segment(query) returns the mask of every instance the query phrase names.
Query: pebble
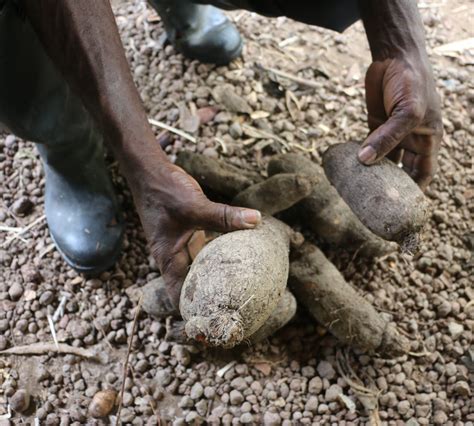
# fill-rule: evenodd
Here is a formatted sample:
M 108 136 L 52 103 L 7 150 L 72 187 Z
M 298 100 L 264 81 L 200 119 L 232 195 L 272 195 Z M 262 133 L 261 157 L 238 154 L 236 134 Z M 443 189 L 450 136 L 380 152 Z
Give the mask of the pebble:
M 21 197 L 13 203 L 11 207 L 12 210 L 14 214 L 20 216 L 24 216 L 30 213 L 33 209 L 34 205 L 31 200 L 27 197 Z
M 24 290 L 23 286 L 21 284 L 17 283 L 13 283 L 10 287 L 8 291 L 9 296 L 12 301 L 16 301 L 20 299 L 23 294 Z
M 11 407 L 12 410 L 16 412 L 21 413 L 25 411 L 29 408 L 30 402 L 30 397 L 29 393 L 25 390 L 23 389 L 18 389 L 9 399 L 9 403 Z
M 276 412 L 268 411 L 266 411 L 263 417 L 263 422 L 264 426 L 279 426 L 281 423 L 281 419 L 280 415 Z
M 434 424 L 437 425 L 446 425 L 448 421 L 448 417 L 444 411 L 436 411 L 433 416 L 432 419 Z
M 233 405 L 240 405 L 244 400 L 244 398 L 241 392 L 237 390 L 232 390 L 230 393 L 230 403 Z
M 309 381 L 308 387 L 308 391 L 313 394 L 319 394 L 323 388 L 323 383 L 320 377 L 316 376 Z
M 462 325 L 455 322 L 451 322 L 448 324 L 448 328 L 449 332 L 453 338 L 453 339 L 457 339 L 463 334 L 464 330 L 463 326 Z
M 335 384 L 329 387 L 326 391 L 325 396 L 325 400 L 330 402 L 339 400 L 338 394 L 339 396 L 342 392 L 342 388 L 339 385 Z
M 317 369 L 317 371 L 322 378 L 327 378 L 325 379 L 331 380 L 336 377 L 336 373 L 332 365 L 327 361 L 322 361 L 318 364 Z
M 316 412 L 319 404 L 318 398 L 315 396 L 310 396 L 305 405 L 305 410 L 313 412 Z
M 252 414 L 247 412 L 248 413 L 243 413 L 240 417 L 240 422 L 243 424 L 250 424 L 254 422 L 253 416 Z
M 465 381 L 459 381 L 455 383 L 453 387 L 453 391 L 457 394 L 463 397 L 467 397 L 467 396 L 471 395 L 471 390 L 469 384 Z
M 192 387 L 190 393 L 190 397 L 194 400 L 201 398 L 204 392 L 204 389 L 201 383 L 195 383 Z
M 398 413 L 402 415 L 406 415 L 410 409 L 411 407 L 410 401 L 405 400 L 398 402 L 397 409 Z

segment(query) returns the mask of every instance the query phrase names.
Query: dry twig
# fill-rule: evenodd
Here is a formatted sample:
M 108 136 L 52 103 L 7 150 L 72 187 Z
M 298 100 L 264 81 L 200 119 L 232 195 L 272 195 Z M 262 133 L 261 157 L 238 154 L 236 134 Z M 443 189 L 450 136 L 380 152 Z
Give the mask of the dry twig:
M 125 384 L 126 378 L 128 374 L 129 368 L 129 360 L 135 332 L 138 318 L 141 310 L 142 301 L 143 295 L 139 301 L 137 305 L 135 314 L 132 325 L 131 335 L 130 335 L 128 347 L 123 369 L 122 383 L 119 398 L 119 406 L 117 412 L 116 422 L 116 426 L 120 424 L 120 419 L 123 402 L 123 397 L 125 389 Z
M 178 135 L 189 141 L 193 143 L 197 143 L 197 142 L 196 138 L 183 131 L 176 128 L 154 119 L 148 119 L 149 123 L 157 127 L 161 128 Z
M 21 356 L 34 355 L 46 355 L 51 353 L 66 354 L 70 354 L 89 359 L 97 359 L 97 355 L 91 351 L 81 348 L 74 347 L 69 345 L 60 343 L 56 346 L 55 343 L 46 343 L 40 342 L 22 346 L 17 346 L 1 351 L 0 350 L 0 355 L 17 355 Z

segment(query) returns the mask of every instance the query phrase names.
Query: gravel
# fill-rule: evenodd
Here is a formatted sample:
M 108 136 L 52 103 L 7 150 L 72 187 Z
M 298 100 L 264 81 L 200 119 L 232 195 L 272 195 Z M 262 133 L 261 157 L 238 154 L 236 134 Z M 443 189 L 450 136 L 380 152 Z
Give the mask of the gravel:
M 173 161 L 178 150 L 187 149 L 222 158 L 240 168 L 263 171 L 269 158 L 283 149 L 279 142 L 250 135 L 248 125 L 276 135 L 317 162 L 328 145 L 347 140 L 361 141 L 367 135 L 363 80 L 370 57 L 360 22 L 341 35 L 281 19 L 268 19 L 245 13 L 232 13 L 247 42 L 243 57 L 227 67 L 216 67 L 185 60 L 163 41 L 162 25 L 144 2 L 112 1 L 132 69 L 149 116 L 178 128 L 183 102 L 190 111 L 218 105 L 220 112 L 196 131 L 197 145 L 172 137 L 166 151 Z M 353 370 L 367 387 L 377 386 L 380 419 L 388 425 L 462 425 L 474 422 L 470 407 L 474 354 L 471 348 L 474 318 L 472 210 L 474 197 L 471 165 L 474 131 L 472 105 L 474 101 L 473 56 L 466 51 L 454 58 L 431 55 L 444 111 L 445 140 L 440 150 L 439 173 L 426 193 L 434 208 L 419 255 L 412 258 L 397 253 L 371 263 L 339 248 L 320 246 L 353 286 L 385 316 L 396 323 L 412 341 L 411 354 L 392 361 L 349 351 L 347 357 Z M 132 293 L 160 275 L 151 257 L 127 187 L 113 160 L 108 161 L 128 223 L 122 257 L 113 268 L 97 277 L 86 279 L 70 269 L 56 252 L 44 221 L 0 249 L 0 349 L 52 340 L 48 316 L 53 317 L 58 342 L 99 352 L 103 363 L 91 363 L 72 355 L 14 358 L 0 357 L 0 416 L 6 413 L 7 402 L 22 389 L 29 389 L 32 405 L 24 414 L 15 413 L 9 424 L 33 423 L 35 416 L 45 425 L 87 424 L 87 407 L 98 390 L 120 390 L 123 364 L 135 311 Z M 336 353 L 344 349 L 301 309 L 296 318 L 278 334 L 255 346 L 245 346 L 229 353 L 165 341 L 166 321 L 140 314 L 130 358 L 130 374 L 126 381 L 121 421 L 135 425 L 163 423 L 179 425 L 194 424 L 261 424 L 266 425 L 321 424 L 366 424 L 370 415 L 337 368 Z M 0 220 L 2 227 L 25 227 L 44 214 L 44 176 L 34 145 L 6 133 L 0 137 Z M 469 2 L 449 0 L 445 5 L 420 9 L 425 21 L 429 52 L 444 43 L 469 37 L 461 24 L 468 22 L 469 12 L 452 15 L 453 8 Z M 312 81 L 317 89 L 309 89 L 283 79 L 273 82 L 255 63 L 277 68 Z M 237 106 L 247 112 L 233 113 L 212 97 L 216 88 L 224 84 L 231 84 Z M 355 414 L 344 405 L 341 394 L 356 402 Z M 11 234 L 1 231 L 1 242 Z M 224 375 L 216 373 L 227 365 Z

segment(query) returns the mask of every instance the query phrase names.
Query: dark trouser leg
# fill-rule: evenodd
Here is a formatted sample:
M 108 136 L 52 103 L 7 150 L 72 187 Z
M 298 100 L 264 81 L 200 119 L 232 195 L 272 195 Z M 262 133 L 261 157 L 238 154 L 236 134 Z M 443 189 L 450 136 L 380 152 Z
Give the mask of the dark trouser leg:
M 46 175 L 45 209 L 50 232 L 58 248 L 70 265 L 83 272 L 95 272 L 105 269 L 113 263 L 119 252 L 123 229 L 119 216 L 118 206 L 110 178 L 105 167 L 101 136 L 79 98 L 73 94 L 45 53 L 32 28 L 17 9 L 16 3 L 7 0 L 0 12 L 0 122 L 20 137 L 36 142 L 42 158 Z
M 297 21 L 338 31 L 342 31 L 355 22 L 360 18 L 358 9 L 357 0 L 254 0 L 196 0 L 196 2 L 203 4 L 210 4 L 225 9 L 245 9 L 253 11 L 266 16 L 286 16 Z
M 163 20 L 168 37 L 174 46 L 187 57 L 207 63 L 214 63 L 220 65 L 228 63 L 240 55 L 242 48 L 242 41 L 237 29 L 225 16 L 222 12 L 211 6 L 197 4 L 194 0 L 149 0 L 150 4 L 155 8 Z

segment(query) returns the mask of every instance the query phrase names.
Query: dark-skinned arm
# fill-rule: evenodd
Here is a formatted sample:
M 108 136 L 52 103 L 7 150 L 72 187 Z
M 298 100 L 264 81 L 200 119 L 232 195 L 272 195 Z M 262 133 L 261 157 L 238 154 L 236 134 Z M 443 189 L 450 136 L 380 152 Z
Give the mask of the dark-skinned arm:
M 366 164 L 372 164 L 386 156 L 397 162 L 401 162 L 404 168 L 423 189 L 428 185 L 437 169 L 437 156 L 442 136 L 442 127 L 440 103 L 425 46 L 425 39 L 422 22 L 415 0 L 359 0 L 359 6 L 369 43 L 373 61 L 366 74 L 366 94 L 369 128 L 371 132 L 359 152 L 359 160 Z
M 156 141 L 148 122 L 146 114 L 131 76 L 109 0 L 21 0 L 20 4 L 39 37 L 48 54 L 71 86 L 81 98 L 103 133 L 108 144 L 118 161 L 132 191 L 137 209 L 153 253 L 163 274 L 173 303 L 177 306 L 181 287 L 190 259 L 185 246 L 196 229 L 208 229 L 226 231 L 254 227 L 260 220 L 260 214 L 254 210 L 242 209 L 211 202 L 206 198 L 198 184 L 180 168 L 170 163 Z

